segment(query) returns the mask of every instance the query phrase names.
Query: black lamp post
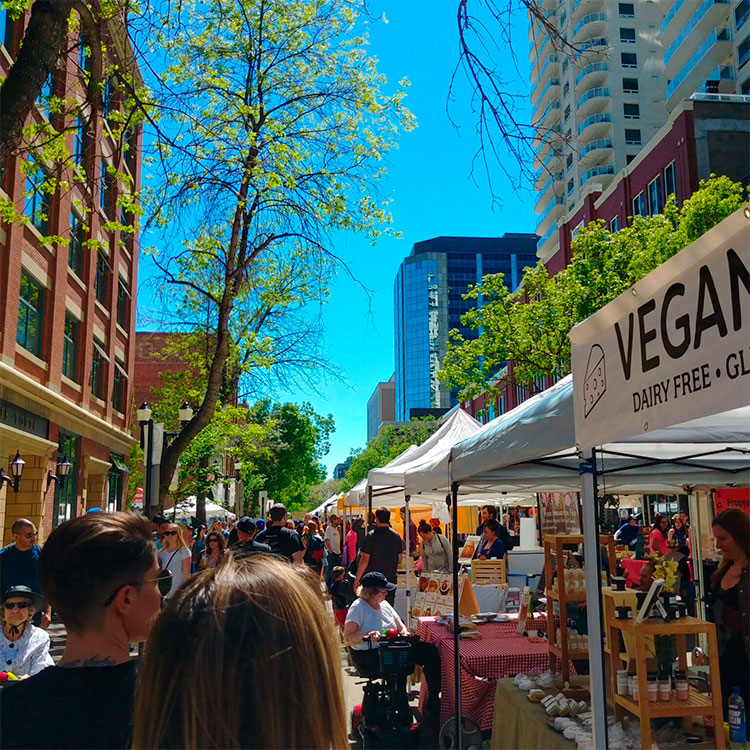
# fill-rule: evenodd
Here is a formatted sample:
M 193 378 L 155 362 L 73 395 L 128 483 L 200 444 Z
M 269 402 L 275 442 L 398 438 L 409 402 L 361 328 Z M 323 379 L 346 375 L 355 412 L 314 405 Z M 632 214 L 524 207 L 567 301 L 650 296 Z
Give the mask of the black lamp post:
M 11 485 L 15 493 L 18 493 L 20 488 L 20 480 L 22 476 L 25 464 L 25 461 L 20 457 L 20 453 L 18 449 L 16 455 L 10 463 L 9 467 L 11 472 L 9 477 L 1 468 L 0 471 L 0 488 L 6 482 Z
M 144 500 L 143 512 L 146 517 L 150 519 L 151 515 L 152 495 L 153 446 L 153 431 L 154 425 L 152 417 L 152 411 L 147 401 L 143 402 L 136 412 L 137 419 L 141 427 L 141 447 L 145 452 L 145 477 Z
M 58 486 L 62 488 L 65 482 L 65 478 L 69 475 L 72 465 L 66 454 L 61 461 L 58 460 L 55 474 L 48 470 L 47 481 L 47 489 L 53 480 Z

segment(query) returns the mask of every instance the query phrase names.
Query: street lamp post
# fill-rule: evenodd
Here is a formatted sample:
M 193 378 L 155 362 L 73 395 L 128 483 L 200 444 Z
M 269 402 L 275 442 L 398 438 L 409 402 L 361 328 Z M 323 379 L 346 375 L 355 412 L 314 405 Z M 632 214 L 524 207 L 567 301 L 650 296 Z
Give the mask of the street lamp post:
M 20 452 L 18 449 L 15 458 L 11 461 L 9 466 L 11 475 L 9 476 L 0 468 L 0 489 L 6 481 L 8 483 L 12 486 L 14 493 L 18 493 L 20 488 L 20 480 L 24 470 L 25 462 L 20 456 Z
M 144 500 L 143 510 L 146 517 L 150 519 L 151 515 L 152 495 L 153 444 L 153 429 L 154 425 L 152 417 L 152 411 L 147 401 L 143 402 L 136 412 L 137 419 L 141 427 L 141 447 L 145 452 L 145 477 Z

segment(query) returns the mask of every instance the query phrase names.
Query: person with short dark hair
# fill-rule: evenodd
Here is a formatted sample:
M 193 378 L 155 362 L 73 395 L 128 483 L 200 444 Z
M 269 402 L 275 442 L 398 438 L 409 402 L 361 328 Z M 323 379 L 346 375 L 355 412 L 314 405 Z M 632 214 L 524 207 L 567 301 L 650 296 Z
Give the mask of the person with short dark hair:
M 350 602 L 347 598 L 347 593 L 345 590 L 345 579 L 346 569 L 342 566 L 335 566 L 332 570 L 332 581 L 328 588 L 331 595 L 331 602 L 335 621 L 338 627 L 343 631 L 347 613 Z M 354 593 L 350 586 L 350 593 Z
M 285 527 L 288 516 L 286 507 L 281 503 L 274 503 L 269 510 L 270 523 L 265 530 L 256 535 L 255 541 L 269 545 L 273 553 L 287 558 L 296 565 L 303 565 L 305 550 L 300 535 Z
M 623 545 L 627 545 L 630 549 L 634 549 L 640 531 L 637 519 L 632 515 L 628 517 L 628 521 L 624 524 L 615 532 L 614 537 L 615 541 Z
M 49 667 L 32 677 L 4 687 L 0 693 L 0 719 L 2 748 L 129 748 L 132 744 L 133 705 L 136 679 L 135 662 L 130 658 L 129 644 L 144 641 L 159 610 L 163 583 L 149 521 L 135 514 L 118 512 L 89 514 L 66 521 L 51 533 L 40 555 L 39 576 L 43 593 L 65 624 L 68 636 L 60 666 Z
M 354 585 L 355 589 L 359 586 L 361 578 L 367 573 L 374 571 L 382 573 L 388 581 L 395 584 L 397 580 L 397 571 L 402 555 L 402 541 L 400 535 L 390 527 L 390 510 L 385 507 L 375 509 L 375 518 L 376 528 L 368 532 L 360 550 L 360 559 Z M 388 589 L 386 599 L 391 606 L 395 601 L 395 588 Z
M 268 544 L 264 544 L 255 540 L 256 532 L 257 528 L 256 523 L 252 518 L 245 516 L 240 519 L 236 525 L 238 540 L 230 549 L 235 558 L 242 557 L 246 557 L 252 554 L 261 553 L 271 553 L 272 549 Z
M 37 543 L 38 533 L 34 523 L 25 518 L 19 518 L 12 524 L 11 531 L 14 539 L 13 543 L 0 550 L 0 593 L 14 586 L 19 585 L 27 586 L 37 594 L 41 593 L 38 574 L 39 560 L 41 548 Z M 33 624 L 45 629 L 49 626 L 51 619 L 51 609 L 46 603 L 36 609 Z
M 413 556 L 417 549 L 417 527 L 410 514 L 408 533 L 404 532 L 404 550 L 408 549 L 408 553 Z M 403 525 L 406 526 L 406 509 L 402 507 L 399 510 Z
M 418 527 L 418 532 L 422 540 L 421 549 L 422 570 L 426 573 L 438 571 L 443 572 L 453 572 L 453 557 L 451 545 L 445 537 L 436 533 L 431 525 L 426 520 L 421 520 Z

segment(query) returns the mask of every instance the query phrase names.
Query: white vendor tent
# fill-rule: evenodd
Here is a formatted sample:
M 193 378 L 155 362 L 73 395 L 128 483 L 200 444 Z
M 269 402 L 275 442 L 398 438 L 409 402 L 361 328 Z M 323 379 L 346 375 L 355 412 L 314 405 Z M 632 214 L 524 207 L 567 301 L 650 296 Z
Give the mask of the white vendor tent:
M 347 492 L 346 497 L 345 505 L 349 507 L 365 507 L 368 503 L 368 478 L 363 478 Z M 408 461 L 414 452 L 418 450 L 418 446 L 414 445 L 410 445 L 409 447 L 385 466 L 383 469 L 397 466 Z
M 547 490 L 579 490 L 581 457 L 575 446 L 575 432 L 573 412 L 573 382 L 569 375 L 555 385 L 487 424 L 480 431 L 452 448 L 451 478 L 464 490 L 526 491 Z M 607 492 L 681 492 L 684 485 L 709 486 L 747 481 L 750 464 L 750 406 L 709 417 L 704 417 L 621 441 L 605 444 L 597 452 L 597 475 L 605 477 Z
M 327 517 L 330 513 L 334 511 L 337 506 L 339 495 L 334 493 L 325 501 L 314 509 L 309 511 L 312 516 Z
M 207 501 L 205 505 L 206 518 L 208 525 L 216 520 L 225 521 L 236 518 L 235 514 L 222 506 Z M 185 501 L 177 503 L 176 520 L 189 520 L 197 514 L 197 496 L 189 496 Z M 175 508 L 164 509 L 164 516 L 171 520 L 175 512 Z

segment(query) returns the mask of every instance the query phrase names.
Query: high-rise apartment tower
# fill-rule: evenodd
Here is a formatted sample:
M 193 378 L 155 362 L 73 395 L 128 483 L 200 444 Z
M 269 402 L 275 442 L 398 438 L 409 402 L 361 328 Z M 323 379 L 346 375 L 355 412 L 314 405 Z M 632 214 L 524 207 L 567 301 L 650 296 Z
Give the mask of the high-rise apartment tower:
M 661 34 L 664 51 L 666 86 L 666 107 L 670 112 L 683 100 L 694 94 L 750 94 L 750 21 L 750 0 L 663 0 L 661 4 L 664 16 L 661 25 Z
M 587 194 L 604 190 L 618 172 L 628 164 L 666 121 L 664 62 L 664 51 L 660 41 L 664 4 L 653 0 L 633 0 L 627 3 L 607 0 L 543 0 L 542 7 L 548 24 L 559 31 L 561 39 L 552 34 L 546 25 L 532 17 L 529 34 L 530 44 L 532 121 L 537 129 L 535 160 L 539 241 L 537 255 L 543 261 L 549 260 L 558 249 L 557 220 L 574 211 Z

